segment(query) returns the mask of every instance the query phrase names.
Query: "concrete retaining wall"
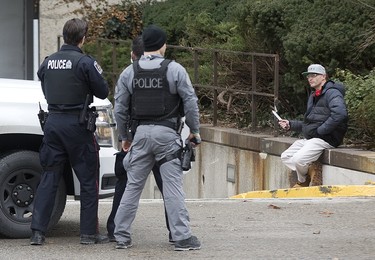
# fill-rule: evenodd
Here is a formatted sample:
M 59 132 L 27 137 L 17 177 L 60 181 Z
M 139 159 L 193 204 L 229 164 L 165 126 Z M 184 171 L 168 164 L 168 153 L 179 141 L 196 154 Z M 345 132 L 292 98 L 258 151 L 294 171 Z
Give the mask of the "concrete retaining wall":
M 239 130 L 215 127 L 201 127 L 202 144 L 197 149 L 196 161 L 193 165 L 192 170 L 185 175 L 184 185 L 187 198 L 226 198 L 238 194 L 256 190 L 290 188 L 289 178 L 291 171 L 283 165 L 280 159 L 280 154 L 292 144 L 296 139 L 292 138 L 273 137 L 268 135 L 262 135 L 243 133 Z M 338 148 L 325 151 L 321 159 L 323 163 L 323 185 L 362 185 L 367 181 L 375 181 L 375 152 L 346 148 Z M 151 174 L 141 198 L 162 198 L 158 190 Z

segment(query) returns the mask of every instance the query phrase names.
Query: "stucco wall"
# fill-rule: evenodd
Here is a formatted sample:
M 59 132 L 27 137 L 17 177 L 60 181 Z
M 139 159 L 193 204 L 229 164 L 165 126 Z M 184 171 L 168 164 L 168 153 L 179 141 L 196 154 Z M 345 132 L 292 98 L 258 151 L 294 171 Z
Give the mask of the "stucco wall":
M 75 10 L 79 9 L 80 5 L 76 3 L 66 4 L 59 4 L 60 0 L 40 0 L 40 13 L 39 17 L 40 33 L 40 61 L 43 61 L 45 57 L 56 51 L 58 45 L 57 36 L 62 34 L 62 29 L 66 21 L 75 17 L 82 18 L 72 13 Z M 122 2 L 120 0 L 108 0 L 109 4 L 113 4 Z

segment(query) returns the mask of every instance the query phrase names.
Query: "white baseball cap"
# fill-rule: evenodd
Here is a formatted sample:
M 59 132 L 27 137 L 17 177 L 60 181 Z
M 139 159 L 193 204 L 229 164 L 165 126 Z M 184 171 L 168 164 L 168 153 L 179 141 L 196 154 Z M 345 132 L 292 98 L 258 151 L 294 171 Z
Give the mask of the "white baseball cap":
M 313 74 L 326 74 L 326 70 L 325 69 L 322 65 L 318 64 L 312 64 L 308 67 L 307 72 L 303 72 L 302 75 Z

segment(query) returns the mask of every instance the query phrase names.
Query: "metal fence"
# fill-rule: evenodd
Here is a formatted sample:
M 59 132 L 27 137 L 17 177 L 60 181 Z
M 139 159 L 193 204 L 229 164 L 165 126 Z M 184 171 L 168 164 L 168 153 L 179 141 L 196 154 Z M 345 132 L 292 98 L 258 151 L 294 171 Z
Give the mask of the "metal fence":
M 248 52 L 243 52 L 215 49 L 210 49 L 195 47 L 187 47 L 167 45 L 167 50 L 166 57 L 174 59 L 185 67 L 191 77 L 194 88 L 204 90 L 211 93 L 212 117 L 212 126 L 218 126 L 219 93 L 228 93 L 244 99 L 250 98 L 250 102 L 248 102 L 248 108 L 251 112 L 251 126 L 253 130 L 257 124 L 258 105 L 262 98 L 268 98 L 275 108 L 278 102 L 279 84 L 279 56 L 276 54 L 271 54 Z M 123 69 L 129 64 L 131 40 L 123 40 L 96 39 L 94 46 L 91 51 L 101 65 L 108 64 L 104 68 L 106 78 L 114 85 Z M 60 46 L 60 37 L 57 42 Z M 204 79 L 201 78 L 202 74 L 204 74 Z

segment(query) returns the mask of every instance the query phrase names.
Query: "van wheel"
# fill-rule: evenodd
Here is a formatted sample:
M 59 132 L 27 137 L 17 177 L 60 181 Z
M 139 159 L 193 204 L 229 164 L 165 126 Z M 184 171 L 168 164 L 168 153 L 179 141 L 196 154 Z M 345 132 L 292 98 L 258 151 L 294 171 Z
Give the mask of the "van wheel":
M 31 236 L 30 226 L 32 217 L 32 213 L 34 205 L 34 199 L 37 187 L 40 181 L 42 170 L 39 160 L 39 153 L 31 151 L 14 151 L 5 155 L 0 158 L 0 234 L 6 237 L 13 238 L 26 238 Z M 49 225 L 50 228 L 57 224 L 65 208 L 66 202 L 66 192 L 65 183 L 62 178 L 56 195 L 55 204 Z

